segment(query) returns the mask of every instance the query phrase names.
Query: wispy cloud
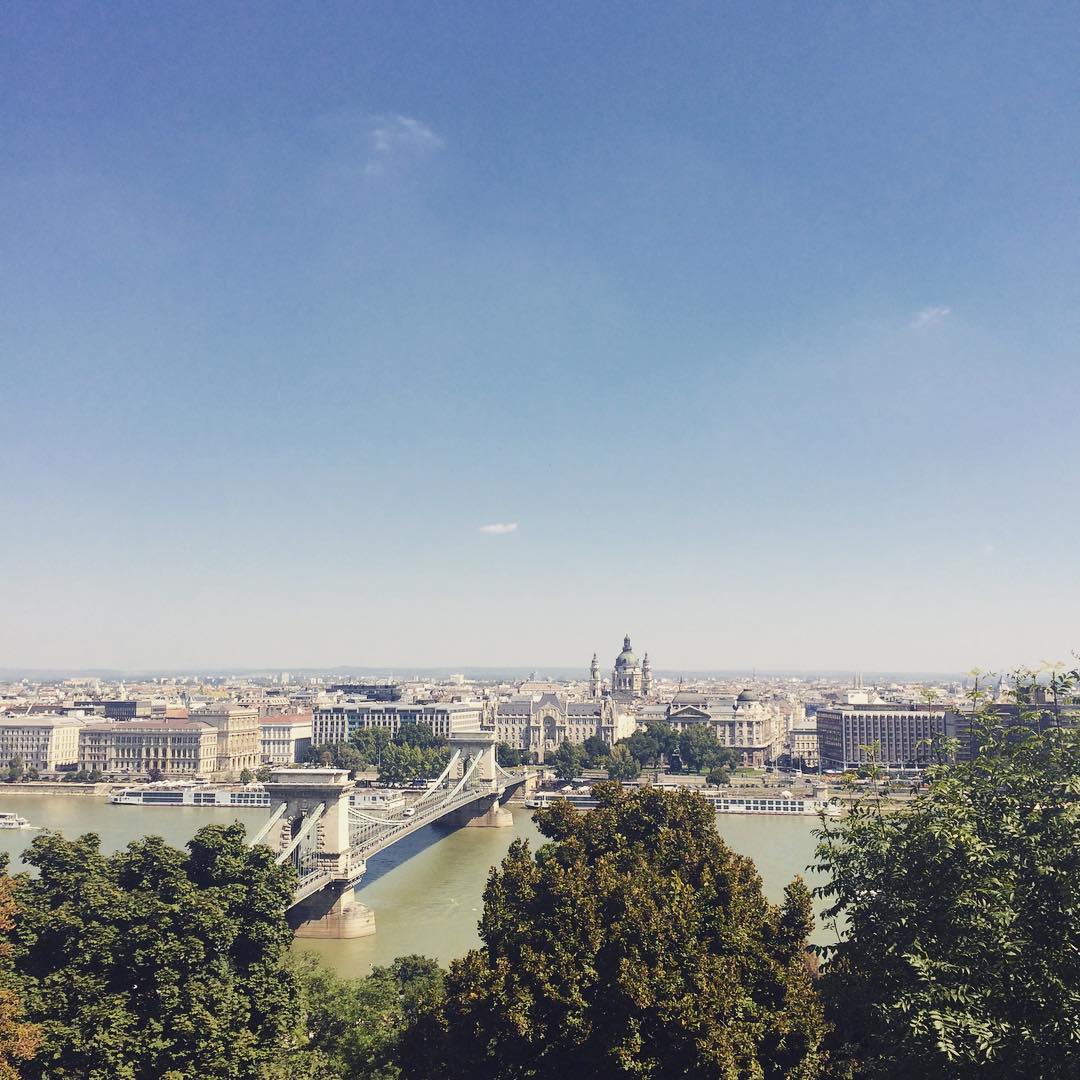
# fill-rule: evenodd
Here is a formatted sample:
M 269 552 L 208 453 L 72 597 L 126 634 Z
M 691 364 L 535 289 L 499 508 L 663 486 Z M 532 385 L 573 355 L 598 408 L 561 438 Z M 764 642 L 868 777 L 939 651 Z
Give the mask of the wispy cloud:
M 486 534 L 493 535 L 503 535 L 516 532 L 519 524 L 515 523 L 491 523 L 480 526 L 479 531 Z
M 365 170 L 370 175 L 381 175 L 392 160 L 405 157 L 416 158 L 426 156 L 443 148 L 446 143 L 433 129 L 418 119 L 398 114 L 374 116 L 370 120 L 369 143 L 369 155 Z
M 910 324 L 911 328 L 918 329 L 940 323 L 951 314 L 951 308 L 947 306 L 929 306 L 920 310 L 915 316 Z

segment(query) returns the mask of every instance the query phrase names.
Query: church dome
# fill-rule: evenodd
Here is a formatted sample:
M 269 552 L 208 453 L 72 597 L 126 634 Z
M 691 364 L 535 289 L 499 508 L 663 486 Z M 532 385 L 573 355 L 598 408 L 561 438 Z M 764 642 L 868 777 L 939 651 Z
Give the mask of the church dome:
M 624 670 L 628 668 L 635 669 L 639 668 L 639 661 L 632 651 L 630 638 L 628 634 L 624 639 L 623 649 L 617 657 L 615 661 L 615 666 L 616 670 Z
M 761 700 L 759 694 L 755 691 L 748 688 L 740 692 L 737 698 L 737 702 L 756 702 Z

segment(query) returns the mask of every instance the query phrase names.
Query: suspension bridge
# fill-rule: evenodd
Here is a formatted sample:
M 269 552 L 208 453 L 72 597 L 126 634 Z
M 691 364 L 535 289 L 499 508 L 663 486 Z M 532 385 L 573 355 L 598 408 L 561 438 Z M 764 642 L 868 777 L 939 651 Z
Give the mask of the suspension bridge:
M 496 760 L 494 735 L 484 732 L 450 738 L 451 759 L 439 778 L 422 792 L 407 794 L 406 805 L 380 810 L 354 804 L 357 789 L 344 769 L 276 769 L 265 786 L 277 806 L 250 842 L 263 843 L 275 851 L 278 864 L 292 863 L 299 879 L 288 914 L 297 936 L 340 938 L 364 936 L 375 932 L 375 914 L 355 899 L 354 889 L 366 873 L 368 859 L 415 832 L 438 821 L 455 826 L 503 826 L 512 823 L 504 804 L 527 781 L 526 771 L 508 772 Z

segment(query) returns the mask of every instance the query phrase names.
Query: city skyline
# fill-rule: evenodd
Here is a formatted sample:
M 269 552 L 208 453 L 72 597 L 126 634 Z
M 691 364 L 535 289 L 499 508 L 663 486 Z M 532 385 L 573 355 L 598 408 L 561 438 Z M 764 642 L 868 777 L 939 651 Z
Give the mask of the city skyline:
M 939 8 L 512 9 L 495 4 L 366 8 L 330 3 L 302 15 L 283 4 L 194 9 L 25 5 L 3 11 L 0 199 L 0 380 L 5 526 L 0 532 L 0 664 L 7 668 L 204 669 L 340 665 L 534 668 L 544 656 L 568 668 L 629 631 L 647 645 L 657 669 L 1002 670 L 1069 656 L 1080 589 L 1071 551 L 1080 511 L 1065 482 L 1080 464 L 1071 413 L 1080 388 L 1075 164 L 1080 151 L 1078 11 Z

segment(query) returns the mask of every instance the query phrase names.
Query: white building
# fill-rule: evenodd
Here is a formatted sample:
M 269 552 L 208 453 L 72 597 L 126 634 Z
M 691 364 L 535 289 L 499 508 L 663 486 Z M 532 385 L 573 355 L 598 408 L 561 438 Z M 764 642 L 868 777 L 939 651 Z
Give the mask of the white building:
M 320 704 L 314 709 L 312 725 L 312 744 L 318 746 L 329 743 L 346 742 L 355 730 L 370 728 L 381 728 L 396 736 L 402 723 L 428 724 L 435 736 L 445 739 L 458 732 L 474 732 L 481 729 L 483 706 L 482 702 L 442 702 L 426 704 L 413 704 L 370 701 L 346 701 Z
M 91 771 L 97 770 L 107 774 L 144 775 L 157 770 L 167 777 L 201 775 L 211 776 L 218 764 L 219 731 L 210 724 L 195 720 L 162 720 L 158 721 L 123 721 L 89 724 L 80 731 L 78 761 L 80 769 Z
M 306 755 L 312 744 L 313 723 L 311 711 L 283 715 L 265 716 L 260 719 L 260 757 L 263 762 L 272 765 L 288 765 L 304 761 Z
M 807 726 L 805 722 L 799 726 L 792 727 L 789 733 L 789 753 L 793 767 L 800 767 L 804 769 L 817 769 L 819 765 L 819 744 L 817 726 Z
M 27 768 L 34 768 L 41 772 L 52 771 L 59 767 L 78 764 L 79 736 L 85 721 L 73 716 L 51 714 L 19 715 L 2 714 L 0 718 L 0 764 L 6 764 L 17 757 L 22 759 Z

